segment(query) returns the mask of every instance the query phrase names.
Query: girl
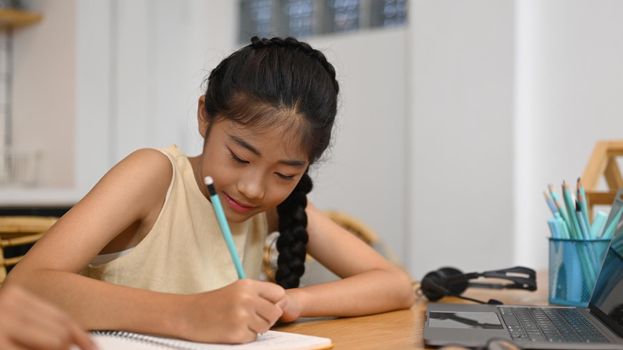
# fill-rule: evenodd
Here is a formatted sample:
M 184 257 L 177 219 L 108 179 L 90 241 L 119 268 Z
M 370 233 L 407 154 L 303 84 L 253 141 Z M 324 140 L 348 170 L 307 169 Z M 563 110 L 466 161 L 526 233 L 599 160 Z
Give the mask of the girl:
M 304 316 L 354 316 L 410 307 L 414 299 L 409 277 L 351 234 L 334 223 L 305 199 L 313 185 L 307 171 L 328 146 L 336 112 L 338 88 L 334 69 L 322 53 L 292 38 L 254 39 L 251 43 L 224 59 L 210 74 L 206 93 L 198 101 L 198 131 L 204 139 L 202 154 L 188 158 L 174 147 L 160 150 L 145 149 L 134 152 L 111 169 L 88 194 L 51 228 L 12 272 L 8 283 L 20 283 L 66 310 L 85 327 L 92 329 L 116 329 L 178 337 L 197 341 L 237 343 L 251 341 L 279 320 L 289 322 Z M 238 280 L 211 206 L 203 180 L 208 175 L 213 177 L 246 272 L 251 279 Z M 344 279 L 335 282 L 299 288 L 306 252 Z M 275 283 L 259 281 L 265 235 L 273 231 L 281 232 L 276 244 L 279 254 Z

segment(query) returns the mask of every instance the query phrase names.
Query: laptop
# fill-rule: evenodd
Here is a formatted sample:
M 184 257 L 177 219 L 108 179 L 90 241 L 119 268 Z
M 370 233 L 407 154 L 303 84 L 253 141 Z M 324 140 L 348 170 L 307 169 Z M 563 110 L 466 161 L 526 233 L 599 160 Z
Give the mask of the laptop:
M 623 214 L 617 224 L 615 232 L 602 264 L 597 281 L 587 308 L 558 306 L 496 305 L 480 305 L 432 303 L 428 305 L 424 333 L 424 342 L 430 346 L 458 345 L 470 347 L 484 346 L 491 339 L 507 339 L 525 349 L 623 349 Z M 623 204 L 623 189 L 617 195 L 609 217 L 609 222 Z M 558 329 L 554 329 L 550 326 L 543 326 L 550 319 Z

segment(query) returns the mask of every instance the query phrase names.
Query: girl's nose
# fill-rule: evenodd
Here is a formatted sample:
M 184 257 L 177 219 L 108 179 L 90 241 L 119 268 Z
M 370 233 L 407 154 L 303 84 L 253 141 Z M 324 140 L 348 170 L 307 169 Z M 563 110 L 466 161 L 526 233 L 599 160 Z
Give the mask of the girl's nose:
M 265 192 L 263 182 L 261 176 L 248 176 L 246 177 L 241 177 L 237 184 L 237 188 L 240 193 L 247 198 L 254 201 L 262 200 Z M 249 204 L 255 204 L 254 202 Z

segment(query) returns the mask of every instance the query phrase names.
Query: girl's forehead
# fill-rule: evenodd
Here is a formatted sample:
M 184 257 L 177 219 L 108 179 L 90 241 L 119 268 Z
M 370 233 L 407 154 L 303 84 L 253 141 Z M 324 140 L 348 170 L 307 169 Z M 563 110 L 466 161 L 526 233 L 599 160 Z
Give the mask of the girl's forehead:
M 247 125 L 228 120 L 222 120 L 222 124 L 223 130 L 227 136 L 235 141 L 243 141 L 249 144 L 255 148 L 264 156 L 277 157 L 281 159 L 285 157 L 288 159 L 295 160 L 309 161 L 309 157 L 304 142 L 304 138 L 298 127 L 289 123 L 281 123 L 277 124 L 260 126 L 256 125 Z

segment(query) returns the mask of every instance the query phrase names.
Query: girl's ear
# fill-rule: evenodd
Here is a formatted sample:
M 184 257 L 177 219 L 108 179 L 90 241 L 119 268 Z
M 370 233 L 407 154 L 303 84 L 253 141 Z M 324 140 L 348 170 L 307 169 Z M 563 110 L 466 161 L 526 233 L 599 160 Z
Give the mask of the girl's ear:
M 202 138 L 205 138 L 208 129 L 209 123 L 209 119 L 207 113 L 205 109 L 205 95 L 204 97 L 203 95 L 199 97 L 197 114 L 198 124 L 198 130 Z

